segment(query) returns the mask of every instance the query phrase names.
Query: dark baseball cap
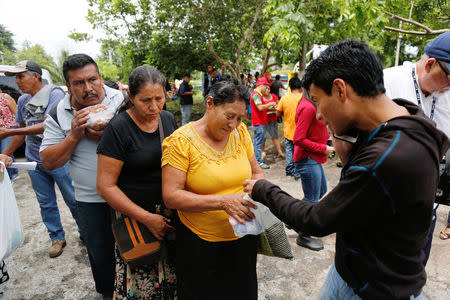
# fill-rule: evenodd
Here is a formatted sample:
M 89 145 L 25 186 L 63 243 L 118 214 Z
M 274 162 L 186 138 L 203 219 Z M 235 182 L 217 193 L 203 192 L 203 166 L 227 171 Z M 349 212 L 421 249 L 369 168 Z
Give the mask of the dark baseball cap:
M 15 67 L 5 73 L 6 76 L 15 76 L 16 74 L 24 72 L 29 71 L 35 72 L 41 75 L 42 75 L 42 70 L 39 65 L 35 62 L 27 60 L 23 60 L 23 61 L 18 62 Z
M 425 46 L 425 52 L 429 57 L 434 58 L 440 61 L 444 62 L 448 69 L 450 70 L 450 31 L 448 31 L 442 34 L 441 34 Z

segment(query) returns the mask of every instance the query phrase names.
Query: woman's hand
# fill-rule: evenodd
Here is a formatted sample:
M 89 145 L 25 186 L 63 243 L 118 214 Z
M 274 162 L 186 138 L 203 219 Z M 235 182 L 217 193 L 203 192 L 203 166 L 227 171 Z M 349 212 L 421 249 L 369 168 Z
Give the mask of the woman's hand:
M 222 200 L 221 206 L 224 211 L 231 216 L 241 224 L 245 224 L 245 221 L 250 221 L 255 218 L 254 214 L 250 211 L 249 207 L 256 209 L 257 207 L 256 205 L 248 201 L 243 199 L 245 194 L 232 194 L 230 195 L 225 195 L 225 199 Z
M 334 152 L 335 152 L 335 148 L 331 146 L 326 146 L 325 154 L 328 156 Z
M 255 184 L 257 180 L 245 180 L 243 183 L 244 188 L 244 192 L 246 192 L 251 198 L 252 196 L 252 192 L 254 185 Z
M 170 232 L 174 230 L 173 226 L 170 225 L 170 220 L 167 218 L 161 215 L 156 214 L 152 214 L 150 213 L 145 223 L 144 224 L 153 234 L 158 240 L 162 240 L 165 235 Z

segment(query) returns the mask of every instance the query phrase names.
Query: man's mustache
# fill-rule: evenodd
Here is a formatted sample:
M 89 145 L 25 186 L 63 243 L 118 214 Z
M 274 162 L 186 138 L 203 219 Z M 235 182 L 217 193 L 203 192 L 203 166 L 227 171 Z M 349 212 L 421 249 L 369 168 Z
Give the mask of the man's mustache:
M 90 91 L 92 92 L 86 92 L 83 96 L 82 98 L 85 99 L 89 97 L 89 96 L 93 96 L 98 97 L 98 94 L 94 91 Z

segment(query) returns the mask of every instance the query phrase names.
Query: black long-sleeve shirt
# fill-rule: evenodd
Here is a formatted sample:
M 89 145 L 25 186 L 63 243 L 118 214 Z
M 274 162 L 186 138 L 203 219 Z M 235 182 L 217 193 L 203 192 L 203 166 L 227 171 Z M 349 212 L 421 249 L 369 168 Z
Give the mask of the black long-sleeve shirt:
M 278 187 L 264 180 L 257 181 L 253 189 L 252 198 L 268 206 L 275 215 L 288 224 L 306 234 L 323 236 L 336 232 L 336 250 L 335 263 L 337 271 L 348 285 L 352 287 L 356 294 L 365 299 L 409 299 L 409 295 L 416 295 L 426 283 L 426 274 L 423 264 L 424 254 L 423 250 L 431 224 L 433 204 L 439 178 L 439 162 L 448 144 L 447 138 L 422 112 L 418 107 L 403 100 L 395 101 L 407 108 L 411 116 L 394 118 L 383 124 L 372 133 L 360 138 L 342 171 L 340 183 L 318 203 L 314 204 L 293 198 Z

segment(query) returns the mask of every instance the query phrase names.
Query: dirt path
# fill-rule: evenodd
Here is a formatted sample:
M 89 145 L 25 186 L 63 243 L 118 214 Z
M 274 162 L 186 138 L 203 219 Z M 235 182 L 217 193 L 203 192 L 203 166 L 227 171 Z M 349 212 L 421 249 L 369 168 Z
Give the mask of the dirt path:
M 66 233 L 67 245 L 62 255 L 54 259 L 48 258 L 47 251 L 50 244 L 48 235 L 40 217 L 39 208 L 28 176 L 25 172 L 21 172 L 21 178 L 16 181 L 14 187 L 25 234 L 24 244 L 10 257 L 6 260 L 11 278 L 5 285 L 5 292 L 1 299 L 101 299 L 101 297 L 95 292 L 86 251 L 79 240 L 75 224 L 71 217 L 68 209 L 58 193 L 58 202 L 62 216 L 62 220 Z M 258 258 L 259 299 L 279 300 L 284 299 L 315 299 L 325 278 L 329 268 L 333 261 L 335 235 L 322 238 L 325 247 L 323 251 L 315 252 L 299 247 L 295 243 L 296 233 L 287 229 L 288 236 L 294 253 L 294 260 L 290 261 L 262 256 Z M 438 213 L 438 223 L 436 227 L 431 257 L 427 267 L 428 281 L 424 289 L 425 299 L 450 299 L 450 284 L 448 278 L 450 274 L 450 241 L 443 241 L 438 238 L 439 232 L 446 220 L 449 207 L 440 206 Z M 266 172 L 267 178 L 296 197 L 301 198 L 302 194 L 300 182 L 284 176 L 284 161 L 268 155 L 272 168 Z M 338 181 L 340 170 L 333 159 L 325 165 L 325 172 L 327 177 L 329 189 L 333 188 Z

